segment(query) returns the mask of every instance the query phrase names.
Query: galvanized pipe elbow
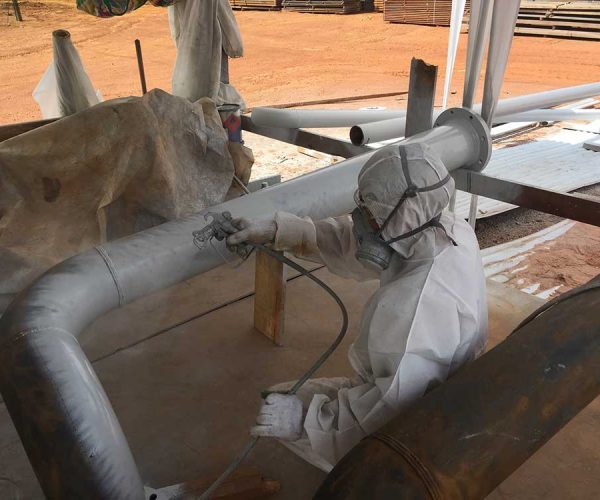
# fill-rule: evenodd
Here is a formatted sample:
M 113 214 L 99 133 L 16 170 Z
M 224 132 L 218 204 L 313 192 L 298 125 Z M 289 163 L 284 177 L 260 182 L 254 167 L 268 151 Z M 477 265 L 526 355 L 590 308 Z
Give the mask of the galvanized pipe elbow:
M 144 499 L 144 488 L 126 440 L 108 399 L 90 364 L 76 339 L 76 335 L 98 316 L 119 305 L 119 295 L 114 279 L 106 262 L 98 251 L 93 250 L 64 262 L 49 272 L 18 297 L 0 319 L 0 391 L 46 497 L 52 499 Z

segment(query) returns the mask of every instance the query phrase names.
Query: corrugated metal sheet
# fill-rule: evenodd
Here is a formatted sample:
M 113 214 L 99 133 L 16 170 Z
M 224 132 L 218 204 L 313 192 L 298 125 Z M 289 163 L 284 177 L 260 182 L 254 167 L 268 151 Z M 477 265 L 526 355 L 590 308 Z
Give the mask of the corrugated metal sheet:
M 565 129 L 532 142 L 493 151 L 491 161 L 483 173 L 494 177 L 516 181 L 562 192 L 567 192 L 589 185 L 600 183 L 600 153 L 584 149 L 582 144 L 594 137 L 592 130 L 600 129 L 600 122 L 594 122 L 585 127 L 591 132 Z M 479 197 L 477 218 L 486 217 L 507 211 L 515 207 L 511 205 L 487 198 Z M 471 195 L 463 192 L 457 192 L 456 213 L 466 218 L 469 211 Z
M 525 280 L 513 280 L 520 277 L 520 272 L 527 270 L 526 259 L 541 248 L 547 247 L 548 243 L 560 237 L 576 224 L 572 221 L 564 220 L 559 223 L 544 229 L 538 232 L 516 240 L 482 250 L 481 252 L 485 276 L 490 279 L 499 283 L 507 283 L 512 281 L 512 285 L 526 293 L 535 295 L 540 298 L 547 299 L 561 288 L 561 284 L 545 289 L 541 289 L 541 283 L 526 284 Z M 522 281 L 522 286 L 518 283 Z

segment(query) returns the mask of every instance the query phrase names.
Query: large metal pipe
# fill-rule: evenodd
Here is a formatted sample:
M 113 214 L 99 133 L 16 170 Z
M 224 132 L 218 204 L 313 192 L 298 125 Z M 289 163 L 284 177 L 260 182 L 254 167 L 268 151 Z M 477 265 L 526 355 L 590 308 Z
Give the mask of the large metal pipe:
M 525 115 L 521 116 L 520 113 L 541 108 L 549 107 L 577 100 L 600 95 L 600 83 L 595 83 L 531 94 L 500 100 L 497 105 L 495 115 L 495 122 L 500 123 L 510 117 L 511 121 L 532 121 Z M 403 137 L 405 133 L 405 118 L 401 117 L 382 121 L 355 125 L 350 129 L 350 139 L 354 145 L 364 145 Z M 475 113 L 481 114 L 481 104 L 477 104 L 472 108 Z M 443 112 L 438 110 L 434 114 L 434 120 Z
M 315 499 L 384 499 L 393 498 L 440 500 L 453 499 L 483 499 L 594 399 L 600 392 L 600 317 L 596 312 L 600 306 L 600 279 L 596 278 L 589 284 L 560 298 L 549 306 L 542 306 L 543 312 L 517 330 L 498 346 L 461 370 L 446 382 L 416 402 L 379 431 L 363 440 L 338 463 L 316 494 Z
M 359 123 L 372 122 L 397 118 L 402 118 L 406 116 L 406 110 L 381 110 L 377 109 L 359 110 L 312 110 L 282 109 L 262 107 L 258 107 L 252 110 L 252 121 L 256 126 L 291 128 L 316 128 L 349 127 Z
M 75 338 L 96 318 L 112 309 L 211 269 L 223 263 L 218 251 L 210 246 L 200 251 L 193 243 L 192 232 L 207 225 L 203 212 L 99 247 L 63 262 L 48 272 L 15 299 L 0 319 L 0 392 L 47 498 L 142 499 L 143 493 L 142 482 L 117 419 L 91 365 Z M 235 216 L 268 217 L 278 210 L 319 218 L 347 213 L 354 207 L 353 196 L 359 171 L 373 151 L 290 181 L 213 207 L 209 211 L 229 211 Z M 477 170 L 489 154 L 491 143 L 485 126 L 478 117 L 471 119 L 460 110 L 450 110 L 435 129 L 411 137 L 409 142 L 424 141 L 439 155 L 450 171 L 467 165 Z

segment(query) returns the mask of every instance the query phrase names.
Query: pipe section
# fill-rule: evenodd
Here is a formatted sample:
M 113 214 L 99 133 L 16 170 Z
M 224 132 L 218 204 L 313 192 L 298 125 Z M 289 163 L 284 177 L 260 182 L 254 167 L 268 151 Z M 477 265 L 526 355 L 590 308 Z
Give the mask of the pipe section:
M 485 122 L 490 126 L 492 125 L 509 56 L 520 6 L 520 0 L 503 0 L 494 2 L 490 33 L 490 42 L 488 53 L 481 114 Z
M 512 115 L 503 116 L 502 119 L 508 122 L 526 121 L 535 122 L 549 122 L 571 120 L 591 121 L 600 120 L 600 109 L 559 109 L 539 109 L 527 111 Z
M 520 116 L 524 112 L 554 106 L 568 102 L 600 95 L 600 82 L 562 89 L 558 89 L 535 94 L 531 94 L 500 100 L 497 104 L 494 123 L 501 123 L 510 117 L 510 121 L 520 122 L 531 121 L 526 115 Z M 350 131 L 350 139 L 354 145 L 365 145 L 403 137 L 405 133 L 405 117 L 376 122 L 360 124 L 352 127 Z M 475 113 L 481 114 L 481 104 L 477 104 L 472 108 Z M 434 114 L 434 119 L 438 118 L 442 112 L 438 110 Z
M 470 4 L 471 10 L 469 18 L 469 28 L 465 77 L 463 95 L 463 107 L 470 109 L 472 108 L 475 98 L 476 89 L 480 76 L 483 59 L 489 36 L 493 0 L 471 0 Z
M 401 118 L 406 116 L 406 110 L 380 110 L 376 109 L 360 110 L 312 110 L 282 109 L 263 107 L 253 109 L 251 117 L 253 122 L 258 126 L 289 128 L 318 128 L 349 127 L 358 123 L 373 122 L 395 118 Z
M 600 394 L 600 316 L 596 312 L 600 306 L 600 278 L 595 278 L 590 284 L 568 293 L 545 305 L 503 342 L 480 358 L 466 366 L 446 382 L 426 395 L 380 430 L 362 441 L 339 462 L 313 498 L 335 500 L 403 498 L 401 499 L 483 499 L 594 399 Z
M 53 499 L 143 499 L 144 493 L 142 483 L 129 448 L 109 401 L 76 338 L 93 320 L 112 309 L 211 269 L 223 263 L 218 250 L 210 246 L 200 251 L 193 243 L 192 232 L 207 225 L 203 212 L 107 244 L 65 261 L 49 271 L 14 300 L 0 319 L 0 389 L 5 403 L 46 496 Z M 210 211 L 230 211 L 234 216 L 267 217 L 280 210 L 317 219 L 349 213 L 354 206 L 353 198 L 358 172 L 374 152 L 369 152 L 321 170 L 211 208 Z M 491 146 L 481 140 L 480 120 L 465 118 L 466 110 L 450 110 L 436 128 L 410 138 L 409 142 L 426 141 L 451 171 L 464 165 L 476 168 Z

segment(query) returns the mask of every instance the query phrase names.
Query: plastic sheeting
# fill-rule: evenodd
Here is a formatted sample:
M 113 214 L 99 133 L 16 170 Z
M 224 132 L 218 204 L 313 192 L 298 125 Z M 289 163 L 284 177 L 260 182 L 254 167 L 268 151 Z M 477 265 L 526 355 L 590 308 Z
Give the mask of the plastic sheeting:
M 173 77 L 173 94 L 195 101 L 202 97 L 208 97 L 216 101 L 217 105 L 226 104 L 238 104 L 245 110 L 245 103 L 233 86 L 220 81 L 223 52 L 229 57 L 241 57 L 243 53 L 243 46 L 238 26 L 228 0 L 179 0 L 169 8 L 169 18 L 173 37 L 177 47 L 177 57 Z
M 109 239 L 123 236 L 152 225 L 191 214 L 224 201 L 232 182 L 235 166 L 216 106 L 209 100 L 193 103 L 157 89 L 143 96 L 108 101 L 35 130 L 0 143 L 0 296 L 17 292 L 54 264 Z
M 34 100 L 38 103 L 44 119 L 56 118 L 73 114 L 88 108 L 102 101 L 101 95 L 95 90 L 86 72 L 79 54 L 73 44 L 69 32 L 62 30 L 53 31 L 53 60 L 46 71 L 33 93 Z

